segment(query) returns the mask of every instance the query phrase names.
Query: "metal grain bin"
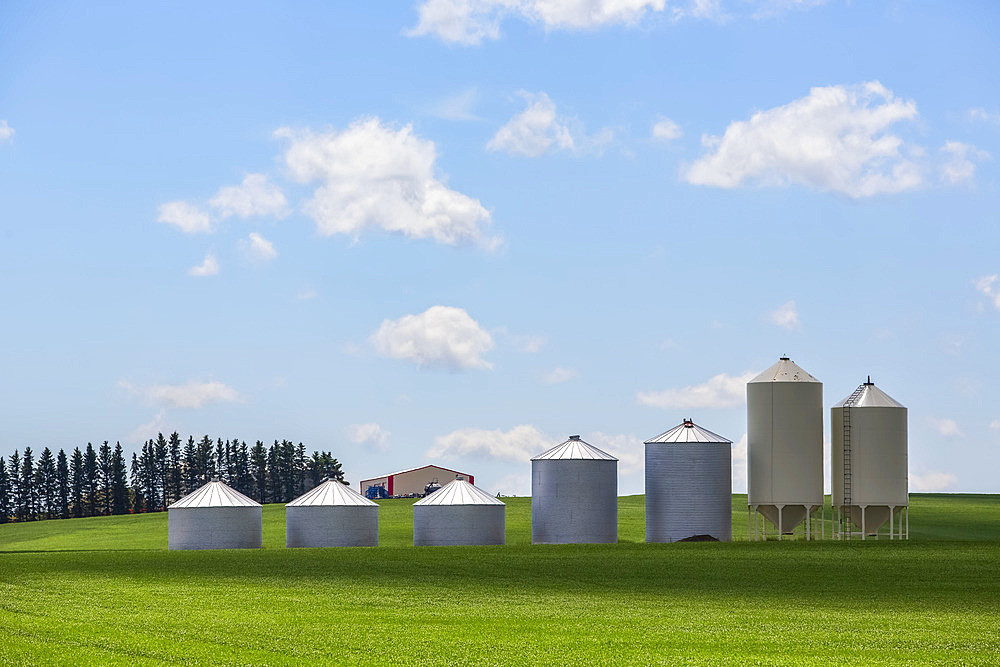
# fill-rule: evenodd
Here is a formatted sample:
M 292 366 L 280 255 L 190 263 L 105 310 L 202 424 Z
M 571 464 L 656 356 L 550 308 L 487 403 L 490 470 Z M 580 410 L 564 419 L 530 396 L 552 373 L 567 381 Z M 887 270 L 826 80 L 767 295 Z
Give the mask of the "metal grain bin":
M 378 505 L 337 481 L 326 479 L 313 489 L 286 504 L 286 547 L 317 547 L 378 546 Z
M 748 444 L 748 505 L 780 529 L 778 534 L 790 534 L 797 525 L 810 516 L 813 511 L 823 507 L 823 446 L 822 383 L 799 367 L 787 357 L 782 358 L 747 384 Z
M 732 500 L 731 441 L 696 425 L 692 420 L 684 420 L 681 424 L 645 442 L 645 509 L 647 542 L 673 542 L 697 536 L 707 535 L 720 541 L 730 542 L 732 537 Z
M 553 544 L 576 543 L 617 543 L 617 459 L 573 435 L 566 441 L 532 459 L 532 542 Z
M 902 537 L 904 533 L 902 526 L 894 530 L 890 518 L 904 516 L 908 510 L 907 409 L 873 384 L 870 379 L 831 409 L 833 504 L 839 516 L 839 536 L 849 538 L 857 531 L 863 537 L 875 534 L 889 521 L 889 538 Z
M 216 478 L 168 507 L 168 549 L 173 550 L 230 549 L 262 548 L 262 506 L 248 497 L 229 487 Z
M 464 480 L 456 479 L 413 504 L 413 542 L 415 546 L 484 545 L 505 545 L 505 504 L 501 501 Z

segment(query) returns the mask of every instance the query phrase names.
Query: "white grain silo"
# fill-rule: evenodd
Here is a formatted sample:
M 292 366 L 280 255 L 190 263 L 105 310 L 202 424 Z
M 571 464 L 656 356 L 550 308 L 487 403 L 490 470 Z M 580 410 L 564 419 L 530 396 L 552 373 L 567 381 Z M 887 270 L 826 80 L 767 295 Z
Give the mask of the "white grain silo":
M 168 549 L 173 550 L 262 548 L 262 505 L 215 479 L 172 504 L 168 508 Z
M 413 504 L 413 542 L 415 546 L 484 545 L 505 545 L 505 503 L 462 479 L 456 479 Z
M 686 419 L 679 425 L 645 442 L 645 509 L 647 542 L 671 542 L 704 536 L 727 542 L 732 540 L 732 498 L 731 441 L 696 425 L 692 420 Z
M 532 459 L 532 542 L 547 544 L 584 543 L 617 543 L 617 467 L 618 459 L 581 440 L 579 435 L 573 435 L 566 441 Z
M 353 546 L 378 546 L 378 505 L 337 481 L 326 479 L 315 488 L 286 504 L 286 547 L 330 547 Z
M 847 540 L 859 533 L 863 540 L 868 535 L 877 535 L 880 528 L 888 522 L 890 539 L 908 536 L 908 510 L 907 409 L 874 385 L 869 379 L 849 396 L 831 408 L 833 505 L 838 513 L 838 536 Z M 901 525 L 894 531 L 893 520 L 897 516 Z M 907 517 L 907 530 L 903 526 L 903 517 Z
M 778 362 L 747 383 L 748 508 L 751 513 L 758 512 L 777 527 L 778 538 L 791 533 L 796 526 L 805 520 L 805 535 L 808 540 L 812 534 L 810 519 L 814 511 L 823 507 L 823 446 L 822 383 L 799 367 L 787 357 L 781 357 Z M 758 523 L 754 520 L 751 538 L 756 537 Z

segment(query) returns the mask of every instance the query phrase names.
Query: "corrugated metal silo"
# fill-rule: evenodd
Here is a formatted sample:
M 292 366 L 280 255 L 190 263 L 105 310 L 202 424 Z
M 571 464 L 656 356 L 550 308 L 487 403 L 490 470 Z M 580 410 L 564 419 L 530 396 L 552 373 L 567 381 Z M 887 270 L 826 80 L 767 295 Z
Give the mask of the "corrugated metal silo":
M 748 504 L 751 510 L 757 511 L 778 528 L 779 540 L 782 534 L 790 534 L 799 523 L 806 520 L 806 539 L 810 539 L 811 529 L 809 519 L 812 512 L 823 507 L 822 383 L 799 367 L 786 356 L 747 384 L 748 444 Z
M 216 478 L 168 507 L 168 549 L 173 550 L 221 549 L 262 548 L 262 505 L 229 487 Z
M 532 542 L 553 544 L 576 543 L 617 543 L 617 459 L 573 435 L 566 441 L 532 459 Z
M 286 504 L 286 547 L 330 547 L 353 546 L 378 546 L 378 505 L 337 481 L 326 479 L 315 488 Z
M 863 539 L 868 535 L 876 535 L 880 527 L 889 521 L 889 537 L 904 535 L 902 525 L 894 531 L 891 518 L 898 517 L 902 521 L 908 510 L 907 409 L 873 384 L 870 379 L 831 409 L 833 504 L 839 514 L 839 536 L 848 539 L 858 531 Z
M 731 441 L 698 426 L 691 420 L 685 420 L 681 424 L 645 442 L 645 509 L 647 542 L 673 542 L 697 536 L 708 535 L 720 541 L 730 542 L 732 537 L 732 498 Z
M 501 501 L 464 480 L 456 479 L 413 504 L 414 546 L 479 545 L 505 545 L 505 504 Z

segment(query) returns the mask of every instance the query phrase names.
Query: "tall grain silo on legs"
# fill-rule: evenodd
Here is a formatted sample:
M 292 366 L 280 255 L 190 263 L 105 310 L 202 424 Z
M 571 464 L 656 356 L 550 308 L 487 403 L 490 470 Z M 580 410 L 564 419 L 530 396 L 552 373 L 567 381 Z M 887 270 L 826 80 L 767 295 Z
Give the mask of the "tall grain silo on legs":
M 757 529 L 756 512 L 776 527 L 779 540 L 804 521 L 806 540 L 812 537 L 811 514 L 823 506 L 823 446 L 822 383 L 786 357 L 781 357 L 778 362 L 747 383 L 748 445 L 748 512 L 754 520 L 750 539 L 756 539 Z
M 645 513 L 647 542 L 671 542 L 709 537 L 719 541 L 730 542 L 732 535 L 732 496 L 731 441 L 697 425 L 691 419 L 685 419 L 681 424 L 645 442 Z
M 880 528 L 888 522 L 890 539 L 908 538 L 908 514 L 907 409 L 873 384 L 870 379 L 831 409 L 833 505 L 838 517 L 836 536 L 844 540 L 860 535 L 862 540 L 869 536 L 877 536 Z M 894 526 L 894 519 L 898 519 L 898 526 Z
M 617 458 L 583 441 L 579 435 L 573 435 L 566 441 L 532 459 L 532 542 L 546 544 L 601 543 L 617 543 Z

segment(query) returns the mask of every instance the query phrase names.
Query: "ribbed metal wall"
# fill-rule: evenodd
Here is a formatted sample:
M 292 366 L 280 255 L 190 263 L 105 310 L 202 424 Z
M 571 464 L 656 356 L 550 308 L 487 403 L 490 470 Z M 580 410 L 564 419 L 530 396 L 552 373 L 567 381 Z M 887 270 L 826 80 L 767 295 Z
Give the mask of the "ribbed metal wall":
M 262 508 L 258 506 L 245 506 L 243 507 L 217 507 L 168 509 L 168 549 L 173 550 L 234 549 L 262 548 Z
M 413 546 L 489 545 L 505 545 L 505 505 L 413 505 Z
M 532 542 L 546 544 L 599 543 L 614 543 L 618 541 L 617 524 L 617 461 L 592 459 L 544 459 L 532 461 Z
M 286 507 L 286 547 L 327 547 L 378 546 L 378 506 L 310 506 Z
M 645 448 L 645 492 L 646 542 L 672 542 L 698 535 L 709 535 L 721 541 L 731 541 L 732 501 L 731 462 L 731 445 L 727 443 L 646 443 Z

